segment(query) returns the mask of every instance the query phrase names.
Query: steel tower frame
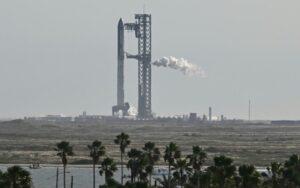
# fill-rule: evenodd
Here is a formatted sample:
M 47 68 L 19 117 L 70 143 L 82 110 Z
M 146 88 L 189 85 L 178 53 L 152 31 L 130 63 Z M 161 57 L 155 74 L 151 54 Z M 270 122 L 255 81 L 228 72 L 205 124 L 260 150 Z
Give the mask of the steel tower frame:
M 137 35 L 138 41 L 138 57 L 139 55 L 138 62 L 138 95 L 139 101 L 138 114 L 140 118 L 148 118 L 152 117 L 151 104 L 151 86 L 152 82 L 151 73 L 151 21 L 151 15 L 147 14 L 136 14 L 135 17 L 138 27 L 137 25 L 138 31 Z
M 136 23 L 128 23 L 124 24 L 125 30 L 135 31 L 135 35 L 138 40 L 138 55 L 133 55 L 127 54 L 127 58 L 133 58 L 138 60 L 138 118 L 145 119 L 152 118 L 151 101 L 151 86 L 152 82 L 151 73 L 151 47 L 152 49 L 151 43 L 152 39 L 151 38 L 151 14 L 135 14 Z

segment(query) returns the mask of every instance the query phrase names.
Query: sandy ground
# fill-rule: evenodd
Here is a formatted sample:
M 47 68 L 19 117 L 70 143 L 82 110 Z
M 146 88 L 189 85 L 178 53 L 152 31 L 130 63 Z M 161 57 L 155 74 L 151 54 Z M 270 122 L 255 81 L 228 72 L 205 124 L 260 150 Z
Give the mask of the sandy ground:
M 176 142 L 180 147 L 184 154 L 188 154 L 194 145 L 199 145 L 205 149 L 209 156 L 208 165 L 214 156 L 219 155 L 226 155 L 232 157 L 236 164 L 248 163 L 261 166 L 267 165 L 272 161 L 285 161 L 290 155 L 299 153 L 300 145 L 300 125 L 175 125 L 90 125 L 34 125 L 22 122 L 20 123 L 0 123 L 0 163 L 31 163 L 35 161 L 42 163 L 60 163 L 60 159 L 56 155 L 54 150 L 55 144 L 63 140 L 69 141 L 74 147 L 75 156 L 70 157 L 70 162 L 79 162 L 83 163 L 89 160 L 89 153 L 87 147 L 93 140 L 97 139 L 103 142 L 107 149 L 107 155 L 119 161 L 119 152 L 118 147 L 113 141 L 116 135 L 123 131 L 129 135 L 132 142 L 130 147 L 141 148 L 145 142 L 150 141 L 155 142 L 163 153 L 164 147 L 170 142 Z

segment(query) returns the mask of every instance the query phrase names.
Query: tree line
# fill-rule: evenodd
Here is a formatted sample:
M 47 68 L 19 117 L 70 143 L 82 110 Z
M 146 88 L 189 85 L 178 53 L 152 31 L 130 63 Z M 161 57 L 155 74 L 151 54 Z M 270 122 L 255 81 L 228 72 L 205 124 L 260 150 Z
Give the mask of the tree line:
M 259 173 L 253 165 L 246 164 L 238 166 L 234 165 L 232 159 L 223 155 L 217 156 L 213 158 L 213 163 L 210 167 L 206 165 L 208 157 L 205 151 L 199 146 L 193 146 L 190 154 L 183 156 L 179 147 L 175 142 L 170 142 L 165 148 L 162 153 L 153 142 L 147 142 L 142 149 L 130 148 L 130 140 L 129 135 L 122 133 L 116 136 L 114 143 L 118 145 L 120 151 L 121 171 L 121 176 L 120 180 L 114 179 L 114 173 L 118 170 L 116 162 L 106 154 L 106 149 L 102 142 L 97 140 L 93 141 L 88 147 L 93 166 L 93 188 L 96 188 L 96 166 L 99 165 L 99 175 L 104 176 L 105 182 L 98 188 L 194 188 L 300 188 L 300 159 L 298 155 L 293 155 L 283 163 L 275 162 L 271 162 L 265 172 Z M 30 188 L 32 184 L 29 172 L 18 166 L 14 166 L 7 169 L 7 172 L 0 172 L 0 188 Z M 61 159 L 63 166 L 63 186 L 66 188 L 66 169 L 68 162 L 68 157 L 74 155 L 73 148 L 66 140 L 56 144 L 55 150 Z M 152 183 L 152 176 L 155 165 L 163 159 L 167 166 L 167 173 L 156 179 Z M 125 182 L 123 167 L 126 163 L 126 168 L 130 170 L 130 179 Z M 126 156 L 127 160 L 123 163 Z

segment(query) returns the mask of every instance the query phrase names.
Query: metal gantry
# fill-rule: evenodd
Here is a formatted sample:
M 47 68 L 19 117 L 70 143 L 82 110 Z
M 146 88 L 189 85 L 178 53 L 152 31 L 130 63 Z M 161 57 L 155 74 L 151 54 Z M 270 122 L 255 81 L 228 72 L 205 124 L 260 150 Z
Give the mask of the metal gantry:
M 151 15 L 145 14 L 138 14 L 134 16 L 137 21 L 138 29 L 137 37 L 138 39 L 138 57 L 139 55 L 138 62 L 138 101 L 139 104 L 138 109 L 139 117 L 144 118 L 148 118 L 152 117 L 151 106 Z

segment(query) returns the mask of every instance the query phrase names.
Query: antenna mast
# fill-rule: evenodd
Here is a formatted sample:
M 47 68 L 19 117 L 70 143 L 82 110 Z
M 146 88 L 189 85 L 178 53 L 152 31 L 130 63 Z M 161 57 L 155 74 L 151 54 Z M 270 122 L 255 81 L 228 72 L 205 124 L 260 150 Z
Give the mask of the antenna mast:
M 251 119 L 251 100 L 249 100 L 248 113 L 248 118 L 250 122 Z

